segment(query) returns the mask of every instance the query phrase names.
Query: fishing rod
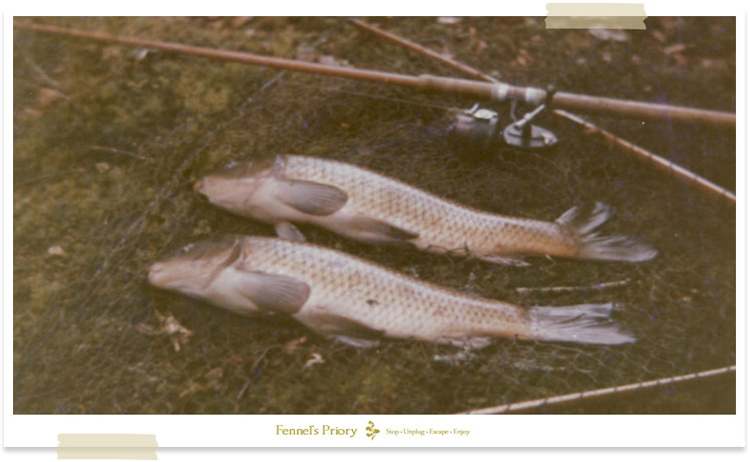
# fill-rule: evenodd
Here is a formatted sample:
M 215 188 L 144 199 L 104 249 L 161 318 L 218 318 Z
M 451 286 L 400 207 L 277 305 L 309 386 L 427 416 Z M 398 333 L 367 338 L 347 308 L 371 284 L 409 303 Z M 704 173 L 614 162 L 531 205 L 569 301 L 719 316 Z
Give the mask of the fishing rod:
M 442 92 L 497 102 L 515 101 L 537 106 L 544 104 L 566 109 L 646 120 L 668 119 L 676 122 L 695 123 L 729 129 L 735 128 L 736 114 L 726 112 L 591 96 L 562 92 L 549 92 L 539 88 L 516 86 L 505 83 L 484 82 L 427 75 L 417 76 L 319 64 L 296 60 L 272 57 L 247 53 L 132 37 L 125 37 L 102 33 L 17 21 L 15 27 L 46 33 L 58 34 L 104 42 L 110 42 L 220 60 L 243 63 L 337 77 L 416 88 L 423 91 Z
M 553 113 L 581 127 L 585 133 L 600 135 L 602 139 L 612 143 L 622 150 L 679 179 L 686 181 L 692 186 L 703 192 L 735 203 L 737 198 L 732 192 L 658 155 L 613 134 L 585 119 L 560 109 L 553 109 Z M 493 83 L 502 83 L 497 79 L 479 70 L 404 38 L 357 19 L 350 19 L 350 22 L 361 29 L 443 63 L 460 71 L 469 76 Z M 497 124 L 497 115 L 492 111 L 474 108 L 459 116 L 456 126 L 456 133 L 471 142 L 489 144 L 493 143 L 498 137 L 497 129 L 492 126 Z M 538 131 L 538 145 L 543 146 L 553 140 L 548 131 L 534 126 Z M 534 133 L 530 131 L 528 144 L 533 147 Z M 509 140 L 506 135 L 506 139 L 510 144 L 519 145 L 518 138 Z M 506 129 L 512 129 L 517 122 Z

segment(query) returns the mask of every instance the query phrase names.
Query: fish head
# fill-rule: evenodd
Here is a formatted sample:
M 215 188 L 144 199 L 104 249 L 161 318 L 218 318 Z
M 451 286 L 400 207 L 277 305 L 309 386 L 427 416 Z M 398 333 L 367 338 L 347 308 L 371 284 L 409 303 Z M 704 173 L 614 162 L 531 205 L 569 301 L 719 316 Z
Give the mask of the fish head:
M 280 158 L 271 158 L 258 161 L 252 161 L 230 164 L 224 168 L 208 174 L 203 177 L 194 184 L 194 190 L 208 199 L 211 203 L 235 212 L 240 212 L 239 208 L 243 207 L 262 184 L 279 170 L 281 162 Z
M 224 269 L 235 263 L 241 257 L 241 239 L 236 236 L 220 236 L 210 240 L 186 246 L 177 255 L 153 264 L 150 269 L 148 278 L 151 285 L 159 288 L 181 292 L 190 295 L 201 297 L 206 289 Z

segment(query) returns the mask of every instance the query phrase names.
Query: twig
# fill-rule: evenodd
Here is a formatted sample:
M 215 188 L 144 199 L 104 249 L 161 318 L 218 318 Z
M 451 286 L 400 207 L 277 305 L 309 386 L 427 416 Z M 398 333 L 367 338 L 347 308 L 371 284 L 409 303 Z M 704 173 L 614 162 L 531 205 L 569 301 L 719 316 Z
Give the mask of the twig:
M 118 149 L 95 145 L 90 145 L 90 149 L 107 152 L 125 155 L 150 162 L 156 162 L 153 158 L 146 157 L 126 151 Z
M 44 71 L 39 65 L 34 62 L 32 58 L 28 55 L 24 55 L 25 60 L 43 81 L 53 87 L 57 89 L 64 98 L 69 99 L 70 97 L 61 91 L 62 89 L 60 84 L 46 73 Z
M 250 371 L 248 375 L 252 375 L 256 370 L 259 364 L 265 357 L 268 352 L 272 349 L 277 348 L 275 344 L 264 349 L 262 353 L 259 356 L 254 362 L 250 369 Z M 245 382 L 242 388 L 238 394 L 236 399 L 240 400 L 249 386 L 251 380 L 249 377 L 245 377 Z
M 550 287 L 537 287 L 528 288 L 524 287 L 516 288 L 516 292 L 520 294 L 535 293 L 551 293 L 572 292 L 583 291 L 602 290 L 625 286 L 631 281 L 627 279 L 625 280 L 608 282 L 596 284 L 588 286 L 572 286 Z

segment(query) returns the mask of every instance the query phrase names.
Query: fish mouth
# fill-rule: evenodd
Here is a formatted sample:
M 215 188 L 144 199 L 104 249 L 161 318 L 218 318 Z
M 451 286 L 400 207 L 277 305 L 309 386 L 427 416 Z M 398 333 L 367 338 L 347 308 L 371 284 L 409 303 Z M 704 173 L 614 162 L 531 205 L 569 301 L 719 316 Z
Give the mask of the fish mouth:
M 151 266 L 149 272 L 148 279 L 150 284 L 157 287 L 162 287 L 165 282 L 165 275 L 163 274 L 164 266 L 162 263 L 156 263 Z
M 205 186 L 205 184 L 204 179 L 199 179 L 201 180 L 196 181 L 193 186 L 194 191 L 199 192 L 197 193 L 203 194 L 203 190 Z

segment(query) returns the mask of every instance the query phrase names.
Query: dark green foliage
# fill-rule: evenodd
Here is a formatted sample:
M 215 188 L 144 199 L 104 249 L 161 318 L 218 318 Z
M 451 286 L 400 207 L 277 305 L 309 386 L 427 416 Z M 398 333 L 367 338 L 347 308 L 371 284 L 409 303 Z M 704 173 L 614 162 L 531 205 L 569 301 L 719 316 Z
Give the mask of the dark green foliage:
M 14 47 L 14 413 L 447 413 L 688 373 L 735 364 L 735 210 L 697 192 L 548 114 L 539 122 L 557 132 L 563 142 L 546 153 L 501 149 L 496 157 L 478 158 L 452 145 L 444 134 L 452 116 L 430 105 L 467 108 L 475 102 L 453 97 L 417 94 L 404 89 L 158 53 L 137 59 L 138 50 L 16 30 Z M 272 235 L 273 228 L 214 209 L 193 193 L 191 185 L 204 173 L 235 160 L 269 156 L 281 152 L 329 157 L 365 166 L 452 199 L 497 213 L 552 220 L 577 203 L 598 200 L 616 207 L 603 232 L 639 236 L 661 252 L 654 261 L 637 265 L 534 258 L 528 268 L 499 267 L 475 261 L 360 245 L 316 229 L 302 228 L 310 241 L 337 248 L 439 284 L 527 306 L 617 301 L 625 306 L 618 318 L 640 341 L 623 347 L 594 347 L 501 340 L 464 361 L 434 361 L 436 355 L 455 355 L 456 348 L 391 340 L 372 350 L 355 349 L 320 337 L 285 319 L 245 319 L 191 299 L 151 288 L 145 279 L 149 265 L 187 244 L 216 233 Z M 543 19 L 465 19 L 454 26 L 420 18 L 383 20 L 383 27 L 517 84 L 556 85 L 566 91 L 734 111 L 735 27 L 733 18 L 649 18 L 647 31 L 629 31 L 627 42 L 599 41 L 584 31 L 545 31 Z M 343 20 L 322 18 L 256 18 L 237 27 L 230 19 L 176 18 L 40 18 L 34 20 L 63 26 L 295 58 L 330 56 L 358 67 L 413 74 L 460 75 L 435 63 L 355 30 Z M 735 134 L 688 126 L 597 118 L 602 126 L 733 190 L 735 183 Z M 722 385 L 569 408 L 564 412 L 679 413 L 734 413 L 733 386 Z M 193 334 L 178 353 L 169 337 L 144 334 L 141 324 L 158 326 L 157 313 L 172 315 Z M 516 287 L 580 286 L 627 279 L 631 283 L 617 291 L 519 295 Z M 303 336 L 308 338 L 294 349 L 284 345 Z M 304 367 L 316 353 L 326 362 Z M 684 51 L 666 53 L 665 48 L 682 43 Z M 509 108 L 497 107 L 506 122 Z

